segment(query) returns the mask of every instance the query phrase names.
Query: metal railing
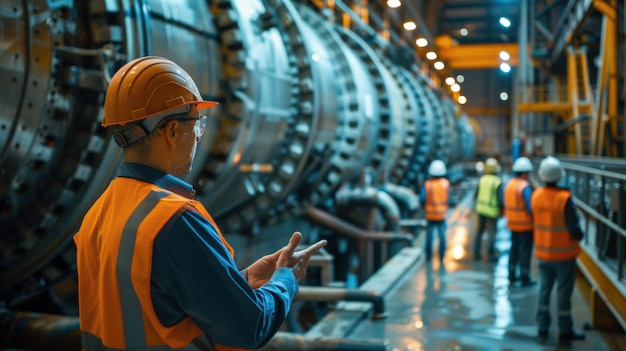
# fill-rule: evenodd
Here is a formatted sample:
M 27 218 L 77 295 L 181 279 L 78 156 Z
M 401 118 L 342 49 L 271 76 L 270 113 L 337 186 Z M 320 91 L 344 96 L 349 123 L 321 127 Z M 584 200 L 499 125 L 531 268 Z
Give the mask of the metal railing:
M 611 268 L 617 281 L 623 282 L 626 253 L 624 247 L 626 240 L 626 160 L 622 159 L 598 158 L 578 158 L 574 159 L 560 158 L 567 174 L 566 179 L 576 205 L 583 215 L 585 233 L 584 244 L 596 254 L 596 258 Z
M 626 302 L 626 283 L 624 275 L 624 268 L 626 261 L 626 159 L 621 159 L 598 157 L 579 157 L 573 158 L 559 157 L 567 174 L 564 178 L 565 184 L 572 191 L 572 198 L 581 215 L 581 223 L 585 236 L 581 245 L 583 251 L 579 258 L 579 266 L 592 284 L 592 288 L 602 299 L 623 329 L 626 330 L 626 311 L 622 307 Z M 595 321 L 597 317 L 591 317 Z

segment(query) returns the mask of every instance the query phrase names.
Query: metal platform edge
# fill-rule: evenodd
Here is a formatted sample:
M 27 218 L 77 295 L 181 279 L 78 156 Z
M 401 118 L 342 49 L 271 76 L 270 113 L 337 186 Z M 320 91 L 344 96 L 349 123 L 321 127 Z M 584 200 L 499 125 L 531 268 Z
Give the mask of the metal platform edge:
M 373 308 L 371 303 L 363 302 L 340 301 L 333 310 L 326 315 L 310 329 L 304 334 L 309 337 L 320 337 L 349 338 L 350 334 L 358 324 L 370 316 Z M 367 291 L 385 296 L 404 275 L 408 271 L 416 265 L 421 265 L 424 261 L 422 248 L 413 246 L 402 249 L 388 261 L 373 275 L 360 286 L 356 290 Z

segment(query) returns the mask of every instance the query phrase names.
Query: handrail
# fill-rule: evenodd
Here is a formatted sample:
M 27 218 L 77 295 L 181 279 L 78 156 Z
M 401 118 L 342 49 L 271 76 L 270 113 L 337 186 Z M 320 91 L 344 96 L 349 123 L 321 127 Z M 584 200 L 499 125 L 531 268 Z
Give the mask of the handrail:
M 582 251 L 578 261 L 578 266 L 593 288 L 590 293 L 593 300 L 592 305 L 599 301 L 610 310 L 615 320 L 626 331 L 626 315 L 622 307 L 626 302 L 626 284 L 624 280 L 624 267 L 626 261 L 626 162 L 622 159 L 595 157 L 584 157 L 570 158 L 566 156 L 558 156 L 566 172 L 565 178 L 572 194 L 572 201 L 583 216 L 585 236 L 583 240 Z M 592 320 L 594 324 L 609 325 L 614 326 L 616 323 L 607 321 L 606 313 L 593 309 Z

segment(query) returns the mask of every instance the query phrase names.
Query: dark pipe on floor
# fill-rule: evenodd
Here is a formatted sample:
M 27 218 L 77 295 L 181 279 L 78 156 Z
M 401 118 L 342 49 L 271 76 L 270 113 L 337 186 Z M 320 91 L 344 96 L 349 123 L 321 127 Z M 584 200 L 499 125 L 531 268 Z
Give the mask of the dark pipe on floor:
M 297 300 L 334 302 L 340 300 L 370 302 L 373 304 L 373 311 L 372 318 L 379 319 L 386 318 L 384 298 L 380 293 L 369 291 L 343 288 L 319 287 L 301 286 L 295 298 Z
M 336 338 L 308 337 L 304 335 L 294 334 L 282 332 L 278 332 L 273 339 L 268 342 L 269 343 L 257 351 L 387 351 L 387 343 L 383 340 L 378 341 L 358 340 L 340 339 Z
M 0 350 L 11 349 L 34 351 L 81 351 L 79 321 L 77 317 L 24 312 L 17 312 L 2 310 L 0 314 Z M 386 341 L 362 341 L 332 338 L 307 337 L 303 335 L 282 332 L 278 332 L 267 345 L 258 350 L 271 351 L 386 351 Z
M 80 338 L 79 321 L 77 317 L 71 317 L 37 313 L 21 312 L 16 312 L 4 310 L 0 312 L 0 349 L 14 349 L 36 351 L 68 351 L 81 349 Z

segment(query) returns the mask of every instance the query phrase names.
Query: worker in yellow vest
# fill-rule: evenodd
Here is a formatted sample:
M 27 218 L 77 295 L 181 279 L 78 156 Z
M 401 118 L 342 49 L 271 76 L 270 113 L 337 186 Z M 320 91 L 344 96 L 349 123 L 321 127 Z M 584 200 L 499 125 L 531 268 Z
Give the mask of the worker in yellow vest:
M 497 221 L 502 212 L 503 204 L 503 192 L 502 179 L 497 175 L 500 167 L 498 161 L 494 158 L 489 157 L 485 162 L 483 173 L 479 180 L 475 195 L 475 211 L 478 216 L 478 226 L 474 243 L 474 260 L 481 260 L 482 237 L 485 231 L 489 230 L 487 255 L 488 261 L 495 262 L 497 259 L 495 248 L 495 240 L 497 229 Z
M 530 264 L 532 255 L 533 239 L 533 223 L 531 205 L 530 201 L 533 190 L 529 182 L 529 176 L 533 168 L 531 161 L 526 157 L 520 157 L 514 161 L 512 168 L 515 176 L 507 182 L 504 191 L 504 199 L 505 209 L 504 214 L 507 221 L 507 226 L 511 232 L 511 246 L 509 258 L 509 281 L 512 284 L 519 280 L 522 286 L 530 286 L 536 284 L 530 277 Z M 519 277 L 517 274 L 519 269 Z
M 266 344 L 283 325 L 298 288 L 298 280 L 305 276 L 309 258 L 326 244 L 325 239 L 300 251 L 295 251 L 302 239 L 301 233 L 295 232 L 285 247 L 258 260 L 245 269 L 239 270 L 234 261 L 234 252 L 203 205 L 194 199 L 195 191 L 192 186 L 179 178 L 191 170 L 196 150 L 205 130 L 206 117 L 202 112 L 218 103 L 203 100 L 193 79 L 176 63 L 162 57 L 148 56 L 132 60 L 118 70 L 110 81 L 105 98 L 102 125 L 112 130 L 113 139 L 123 150 L 124 161 L 117 176 L 88 211 L 74 239 L 77 249 L 78 291 L 80 328 L 82 349 L 89 351 L 122 350 L 207 350 L 228 351 L 257 349 Z
M 440 160 L 433 160 L 429 166 L 428 173 L 431 178 L 425 181 L 420 194 L 420 199 L 424 209 L 427 222 L 425 245 L 425 254 L 427 262 L 432 259 L 432 252 L 434 231 L 437 231 L 439 240 L 439 250 L 438 250 L 440 261 L 442 264 L 447 245 L 446 238 L 446 216 L 449 205 L 449 182 L 445 177 L 447 170 L 445 163 Z
M 534 239 L 535 253 L 538 261 L 539 277 L 539 288 L 537 308 L 538 338 L 544 342 L 548 337 L 551 323 L 550 308 L 550 299 L 553 286 L 557 284 L 557 305 L 559 333 L 559 339 L 563 341 L 584 339 L 585 335 L 575 331 L 571 311 L 571 298 L 575 282 L 576 264 L 576 259 L 580 252 L 579 242 L 584 236 L 579 224 L 579 218 L 569 190 L 557 186 L 557 182 L 563 177 L 564 170 L 559 160 L 553 157 L 548 156 L 541 161 L 538 171 L 539 179 L 546 184 L 534 192 L 531 199 L 534 227 Z

